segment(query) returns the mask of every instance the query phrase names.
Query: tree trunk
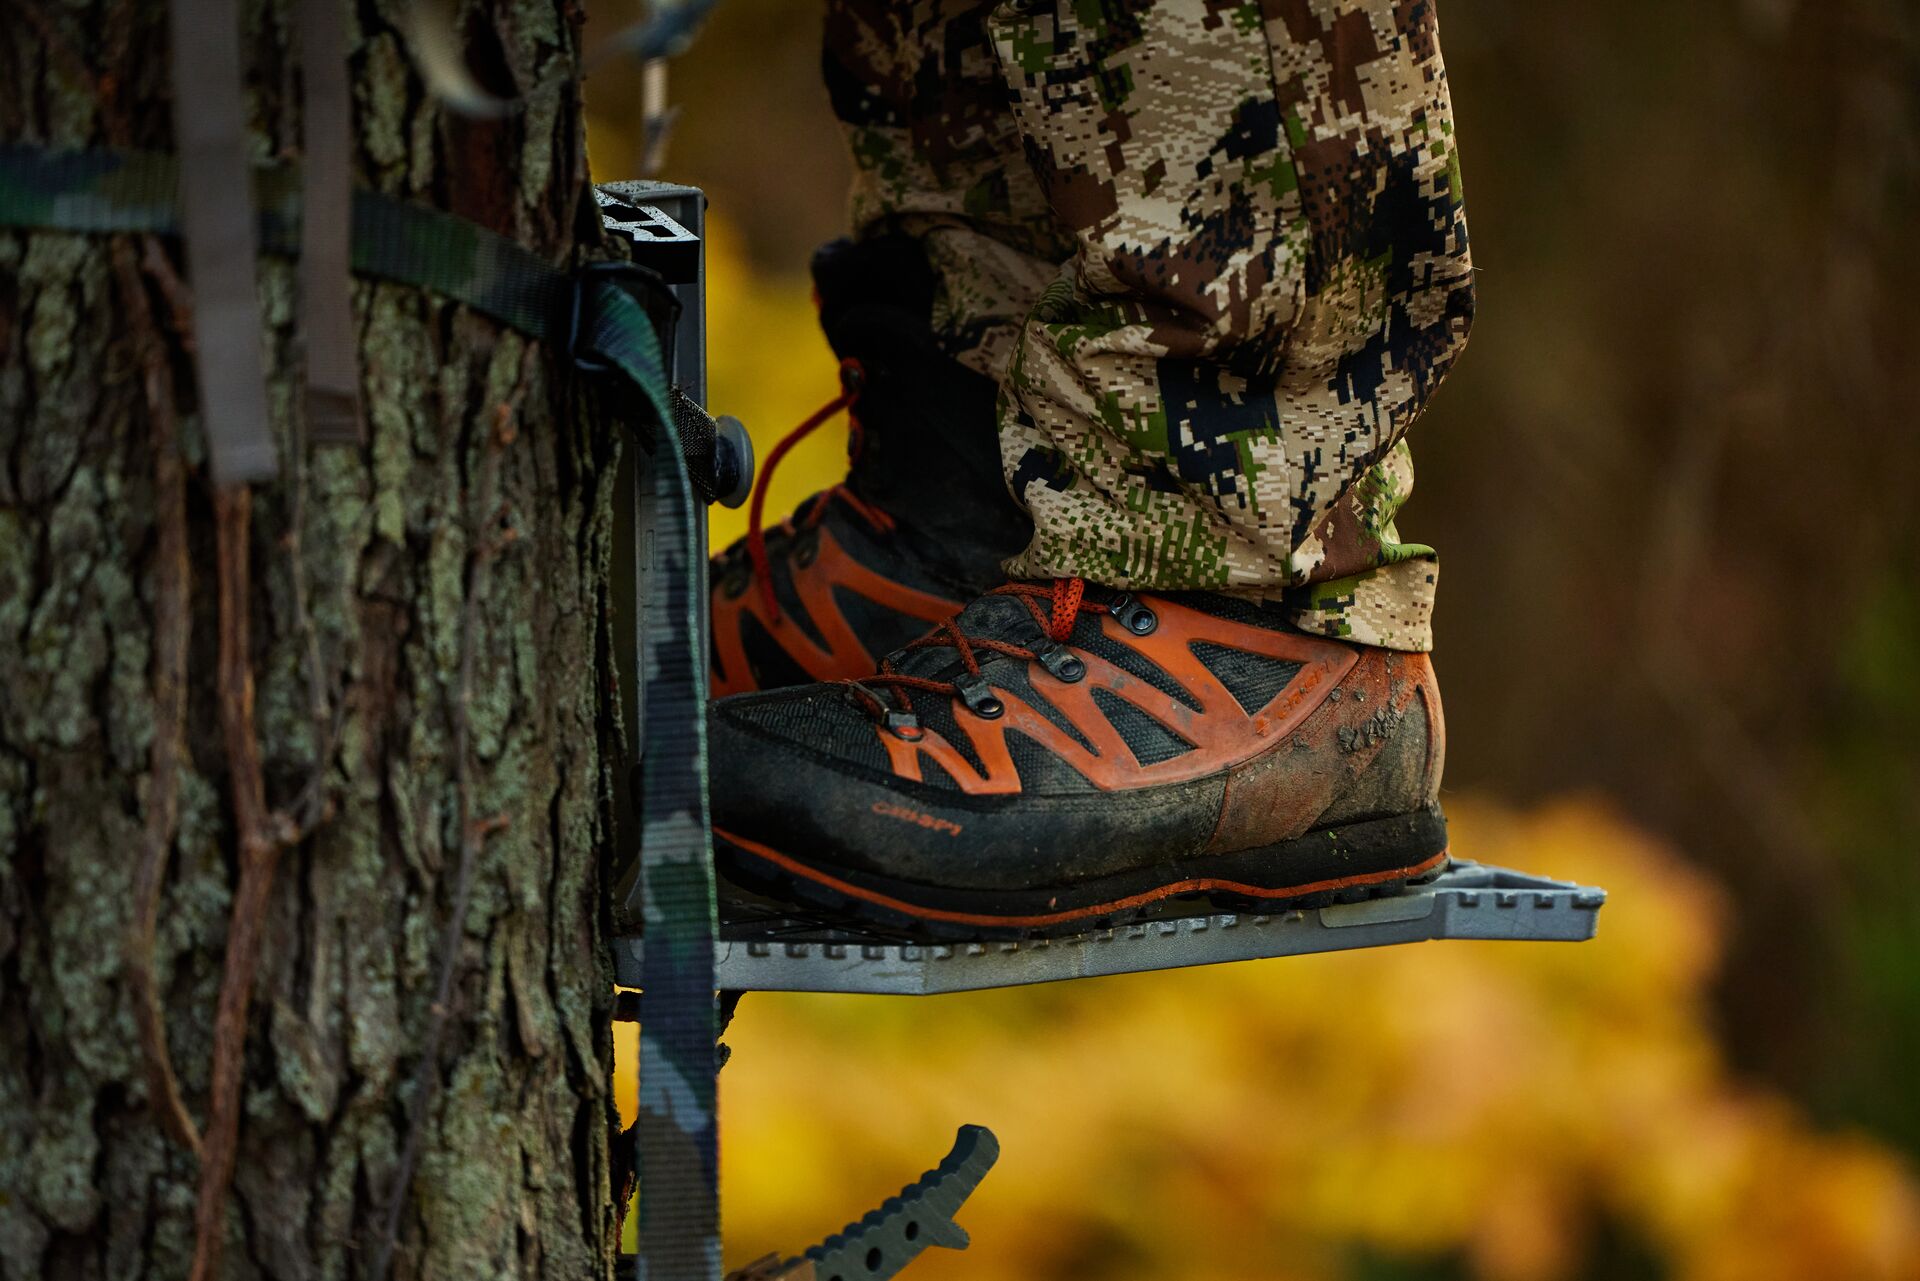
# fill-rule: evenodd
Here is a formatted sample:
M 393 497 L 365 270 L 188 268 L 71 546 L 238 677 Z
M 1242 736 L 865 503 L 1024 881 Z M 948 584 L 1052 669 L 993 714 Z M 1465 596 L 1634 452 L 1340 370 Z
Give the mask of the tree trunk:
M 603 870 L 617 747 L 605 609 L 615 443 L 564 396 L 551 352 L 433 294 L 386 284 L 353 284 L 368 439 L 364 449 L 307 446 L 299 421 L 295 264 L 263 259 L 260 281 L 280 481 L 215 498 L 193 412 L 189 293 L 178 288 L 179 246 L 129 237 L 0 232 L 0 891 L 0 1277 L 178 1278 L 191 1270 L 201 1163 L 186 1141 L 208 1133 L 215 1016 L 240 873 L 234 806 L 250 771 L 234 768 L 231 664 L 250 664 L 264 801 L 299 837 L 278 850 L 244 1040 L 235 1177 L 218 1226 L 223 1277 L 366 1277 L 383 1238 L 401 1153 L 417 1116 L 419 1159 L 402 1205 L 394 1277 L 587 1277 L 606 1273 L 617 1225 L 608 1182 L 611 979 L 603 961 Z M 577 90 L 577 13 L 557 0 L 490 0 L 462 31 L 473 73 L 498 94 L 531 93 L 525 109 L 494 123 L 449 117 L 424 92 L 396 23 L 407 0 L 362 0 L 349 15 L 358 182 L 483 222 L 559 262 L 572 248 L 586 181 Z M 0 141 L 171 149 L 165 11 L 128 0 L 6 0 L 0 7 Z M 290 2 L 243 3 L 250 121 L 259 158 L 298 156 L 299 116 Z M 473 872 L 438 1053 L 420 1070 L 463 853 Z M 245 616 L 246 651 L 222 656 L 222 628 Z M 147 974 L 165 1041 L 141 1033 Z M 183 1120 L 170 1120 L 162 1050 L 171 1055 Z

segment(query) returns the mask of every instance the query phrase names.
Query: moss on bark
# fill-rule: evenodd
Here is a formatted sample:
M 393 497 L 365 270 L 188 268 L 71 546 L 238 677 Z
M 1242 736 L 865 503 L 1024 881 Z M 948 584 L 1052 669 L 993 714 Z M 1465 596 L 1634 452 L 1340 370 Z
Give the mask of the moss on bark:
M 465 703 L 470 811 L 500 826 L 480 843 L 454 992 L 394 1274 L 581 1278 L 605 1271 L 615 1231 L 607 1173 L 610 976 L 603 967 L 601 855 L 609 836 L 613 718 L 603 656 L 613 443 L 558 386 L 550 354 L 440 298 L 392 285 L 354 284 L 369 437 L 365 450 L 300 447 L 293 265 L 267 261 L 261 269 L 273 416 L 285 472 L 254 498 L 252 630 L 258 729 L 270 803 L 290 807 L 320 779 L 332 816 L 280 858 L 249 1026 L 241 1133 L 223 1269 L 226 1277 L 359 1277 L 379 1233 L 407 1120 L 461 839 L 454 727 Z M 157 503 L 154 414 L 105 237 L 0 232 L 0 850 L 0 1277 L 181 1277 L 192 1253 L 196 1159 L 157 1126 L 123 967 L 158 733 L 181 733 L 177 826 L 162 894 L 153 964 L 187 1111 L 204 1125 L 212 1021 L 236 868 L 216 698 L 213 515 L 193 414 L 190 364 L 157 274 L 141 277 L 177 386 L 187 485 L 191 625 L 185 722 L 173 728 L 156 696 Z M 365 3 L 351 17 L 360 181 L 486 221 L 556 261 L 568 253 L 586 173 L 572 88 L 500 124 L 448 120 L 423 94 L 395 25 L 398 3 Z M 118 0 L 24 0 L 0 13 L 0 139 L 168 147 L 164 13 Z M 532 86 L 577 59 L 577 27 L 555 0 L 495 0 L 466 23 L 513 85 Z M 288 5 L 255 2 L 245 16 L 258 154 L 298 154 Z M 479 608 L 467 608 L 473 556 L 490 555 Z

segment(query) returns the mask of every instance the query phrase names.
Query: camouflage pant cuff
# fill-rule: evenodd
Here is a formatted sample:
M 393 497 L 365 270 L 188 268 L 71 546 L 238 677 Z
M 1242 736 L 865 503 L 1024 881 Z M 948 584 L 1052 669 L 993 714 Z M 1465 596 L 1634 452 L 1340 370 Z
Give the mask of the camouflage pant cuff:
M 1337 580 L 1310 584 L 1288 595 L 1293 605 L 1293 622 L 1304 631 L 1399 651 L 1428 652 L 1433 648 L 1432 618 L 1437 577 L 1437 558 L 1422 556 L 1375 568 Z

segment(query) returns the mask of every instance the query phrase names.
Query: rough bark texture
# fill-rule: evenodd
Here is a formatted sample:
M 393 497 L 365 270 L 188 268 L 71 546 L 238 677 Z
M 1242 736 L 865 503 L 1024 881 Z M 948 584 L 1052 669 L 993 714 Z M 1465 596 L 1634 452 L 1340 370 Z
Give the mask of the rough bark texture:
M 294 264 L 266 260 L 261 290 L 283 480 L 254 491 L 251 522 L 251 654 L 267 803 L 316 827 L 279 856 L 247 1034 L 238 1155 L 221 1272 L 229 1278 L 362 1277 L 387 1211 L 463 838 L 478 860 L 394 1275 L 583 1278 L 605 1272 L 615 1228 L 607 1175 L 610 980 L 599 946 L 614 744 L 604 614 L 614 442 L 561 393 L 550 352 L 421 290 L 357 281 L 353 292 L 369 418 L 366 449 L 306 449 L 299 438 Z M 197 1157 L 164 1129 L 137 1025 L 142 851 L 165 850 L 150 970 L 187 1116 L 205 1130 L 215 1005 L 238 868 L 217 691 L 214 507 L 193 412 L 192 374 L 165 268 L 179 249 L 72 234 L 0 232 L 0 965 L 0 1278 L 180 1277 L 193 1251 Z M 398 29 L 399 0 L 363 0 L 350 32 L 360 181 L 493 225 L 558 262 L 571 249 L 585 174 L 571 77 L 502 123 L 452 120 L 425 98 Z M 128 0 L 7 0 L 0 8 L 0 140 L 169 147 L 164 11 Z M 464 22 L 474 73 L 503 95 L 533 87 L 577 61 L 577 17 L 552 0 L 494 0 Z M 289 5 L 246 5 L 249 99 L 259 157 L 298 155 L 298 99 Z M 174 694 L 166 617 L 186 571 L 185 697 Z M 185 558 L 165 535 L 168 507 L 185 504 Z

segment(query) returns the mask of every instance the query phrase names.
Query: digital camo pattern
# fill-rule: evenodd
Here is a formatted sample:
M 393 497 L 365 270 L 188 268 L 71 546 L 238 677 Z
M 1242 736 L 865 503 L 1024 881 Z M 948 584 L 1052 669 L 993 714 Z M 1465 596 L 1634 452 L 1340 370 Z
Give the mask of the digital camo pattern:
M 605 280 L 595 284 L 591 352 L 644 395 L 663 437 L 645 467 L 651 498 L 651 578 L 642 622 L 641 831 L 640 869 L 628 906 L 643 918 L 642 996 L 635 1166 L 638 1175 L 639 1281 L 712 1281 L 720 1276 L 716 1086 L 718 1029 L 713 948 L 716 926 L 706 752 L 706 676 L 699 622 L 707 601 L 698 533 L 703 514 L 697 505 L 665 395 L 662 352 L 646 313 L 623 289 Z
M 943 285 L 933 322 L 965 365 L 997 379 L 1005 376 L 1027 311 L 1073 251 L 1073 239 L 1055 217 L 1029 164 L 978 0 L 827 0 L 823 72 L 832 105 L 845 130 L 856 170 L 849 202 L 852 225 L 863 231 L 891 227 L 920 237 Z
M 1402 649 L 1429 649 L 1435 562 L 1430 548 L 1398 543 L 1392 522 L 1413 481 L 1403 435 L 1465 343 L 1474 297 L 1451 112 L 1432 3 L 1379 0 L 1012 0 L 1004 4 L 830 0 L 825 67 L 856 161 L 853 219 L 862 232 L 888 223 L 921 234 L 944 283 L 936 321 L 961 359 L 1002 379 L 1001 440 L 1009 482 L 1035 518 L 1034 543 L 1007 567 L 1016 576 L 1082 575 L 1114 586 L 1229 589 L 1290 600 L 1304 628 Z

